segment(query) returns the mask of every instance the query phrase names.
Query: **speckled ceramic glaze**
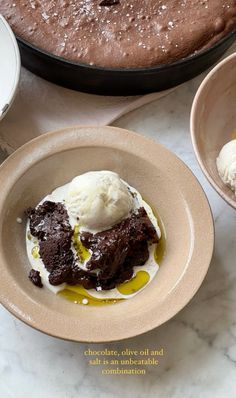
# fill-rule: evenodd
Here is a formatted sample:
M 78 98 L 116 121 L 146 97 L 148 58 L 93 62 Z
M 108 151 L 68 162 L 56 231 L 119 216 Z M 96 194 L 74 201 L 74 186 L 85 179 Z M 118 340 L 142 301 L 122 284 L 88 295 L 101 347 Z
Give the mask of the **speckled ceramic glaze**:
M 206 176 L 212 185 L 221 196 L 232 206 L 236 209 L 236 197 L 233 191 L 223 183 L 217 172 L 216 160 L 220 151 L 224 145 L 235 137 L 236 123 L 236 54 L 235 52 L 216 66 L 206 77 L 199 88 L 193 103 L 191 115 L 191 130 L 193 146 L 198 160 L 201 167 Z
M 100 342 L 118 340 L 138 335 L 158 326 L 169 319 L 185 306 L 199 288 L 207 271 L 212 255 L 214 239 L 214 230 L 210 208 L 202 189 L 196 179 L 183 162 L 163 147 L 137 134 L 125 130 L 109 127 L 75 127 L 43 135 L 17 150 L 0 168 L 1 195 L 0 200 L 0 263 L 1 281 L 0 298 L 3 305 L 16 316 L 30 325 L 48 334 L 66 339 L 87 342 Z M 108 306 L 94 307 L 76 305 L 61 298 L 44 289 L 40 289 L 32 285 L 27 276 L 29 266 L 25 246 L 25 225 L 24 210 L 30 205 L 34 206 L 43 197 L 54 188 L 65 183 L 77 175 L 86 171 L 106 169 L 116 171 L 127 182 L 136 187 L 159 215 L 164 225 L 166 237 L 166 251 L 157 276 L 143 291 L 132 299 Z M 17 217 L 23 217 L 23 224 L 16 223 Z

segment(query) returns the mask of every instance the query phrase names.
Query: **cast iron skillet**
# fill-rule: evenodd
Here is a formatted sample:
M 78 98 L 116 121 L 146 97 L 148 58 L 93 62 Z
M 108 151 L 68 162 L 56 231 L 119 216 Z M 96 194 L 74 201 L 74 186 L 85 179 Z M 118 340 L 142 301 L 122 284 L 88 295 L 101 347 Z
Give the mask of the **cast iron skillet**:
M 235 39 L 236 35 L 236 29 L 208 49 L 200 52 L 197 54 L 178 61 L 169 65 L 164 65 L 153 67 L 134 69 L 114 69 L 87 65 L 69 61 L 41 50 L 17 36 L 17 38 L 20 49 L 23 65 L 32 72 L 52 82 L 75 90 L 103 95 L 133 95 L 165 90 L 180 84 L 190 79 L 199 74 L 215 63 L 230 46 Z

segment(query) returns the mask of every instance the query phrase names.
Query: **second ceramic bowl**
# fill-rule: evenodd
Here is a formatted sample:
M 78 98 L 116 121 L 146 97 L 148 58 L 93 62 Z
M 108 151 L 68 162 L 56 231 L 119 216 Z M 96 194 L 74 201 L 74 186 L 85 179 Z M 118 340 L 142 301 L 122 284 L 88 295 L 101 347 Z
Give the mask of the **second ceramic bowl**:
M 224 184 L 218 174 L 216 164 L 216 160 L 224 144 L 236 137 L 236 52 L 225 59 L 214 68 L 207 76 L 202 83 L 198 90 L 193 103 L 191 114 L 191 133 L 194 150 L 201 168 L 211 184 L 215 189 L 230 205 L 236 209 L 236 196 L 233 191 Z
M 124 130 L 111 127 L 74 127 L 41 136 L 23 146 L 7 159 L 0 168 L 0 184 L 1 188 L 0 205 L 0 300 L 4 306 L 16 316 L 30 325 L 48 334 L 66 339 L 87 342 L 103 342 L 123 339 L 143 333 L 160 325 L 169 319 L 188 303 L 200 286 L 209 266 L 213 250 L 214 232 L 211 211 L 202 189 L 190 170 L 174 155 L 163 147 L 137 134 Z M 159 215 L 164 225 L 166 240 L 165 254 L 156 277 L 146 288 L 134 297 L 112 305 L 100 306 L 84 306 L 67 301 L 44 288 L 40 290 L 28 280 L 29 265 L 25 245 L 25 209 L 38 203 L 40 199 L 57 187 L 68 182 L 75 176 L 90 170 L 103 170 L 116 171 L 125 180 L 141 192 L 147 201 Z M 16 223 L 17 217 L 23 217 L 23 224 Z

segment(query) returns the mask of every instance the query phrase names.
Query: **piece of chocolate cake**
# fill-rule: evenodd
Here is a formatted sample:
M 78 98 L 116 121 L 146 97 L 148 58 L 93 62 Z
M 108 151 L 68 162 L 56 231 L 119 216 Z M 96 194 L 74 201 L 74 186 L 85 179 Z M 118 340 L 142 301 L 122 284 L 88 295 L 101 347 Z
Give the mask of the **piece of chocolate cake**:
M 28 276 L 29 276 L 29 278 L 34 285 L 41 288 L 43 287 L 42 280 L 41 282 L 41 277 L 39 271 L 37 271 L 33 269 L 31 269 Z
M 45 266 L 49 273 L 49 282 L 55 286 L 65 282 L 72 285 L 77 284 L 82 284 L 86 289 L 95 288 L 107 290 L 113 288 L 118 284 L 130 279 L 133 274 L 133 266 L 144 265 L 149 256 L 148 244 L 158 242 L 157 233 L 144 208 L 140 208 L 130 216 L 108 230 L 94 234 L 83 232 L 80 236 L 81 242 L 86 248 L 91 250 L 92 254 L 86 265 L 87 271 L 80 269 L 77 264 L 77 259 L 72 249 L 72 239 L 73 231 L 70 225 L 67 210 L 63 204 L 46 201 L 34 209 L 28 209 L 27 213 L 30 220 L 30 233 L 39 239 L 39 254 Z M 37 275 L 30 272 L 29 278 L 35 283 Z

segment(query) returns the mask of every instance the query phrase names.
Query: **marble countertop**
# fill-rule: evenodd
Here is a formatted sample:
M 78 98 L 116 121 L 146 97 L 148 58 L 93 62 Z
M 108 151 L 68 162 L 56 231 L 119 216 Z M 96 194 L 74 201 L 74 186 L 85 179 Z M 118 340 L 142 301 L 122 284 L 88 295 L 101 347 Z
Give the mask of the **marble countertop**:
M 90 345 L 63 341 L 50 337 L 32 329 L 13 317 L 1 306 L 0 311 L 0 397 L 9 398 L 25 398 L 30 396 L 34 398 L 75 398 L 79 397 L 88 398 L 131 398 L 135 397 L 190 398 L 201 397 L 232 398 L 236 397 L 236 238 L 236 212 L 225 203 L 213 190 L 201 172 L 192 150 L 189 129 L 189 117 L 192 100 L 202 76 L 180 87 L 166 97 L 130 113 L 117 121 L 114 125 L 136 131 L 161 143 L 174 152 L 189 166 L 201 183 L 208 197 L 214 215 L 216 230 L 216 244 L 213 259 L 207 276 L 198 292 L 186 308 L 166 324 L 144 335 L 121 342 L 99 345 Z M 86 349 L 130 349 L 141 350 L 147 347 L 155 349 L 162 346 L 165 354 L 160 360 L 159 366 L 147 368 L 146 375 L 101 375 L 99 367 L 89 365 L 84 353 Z

